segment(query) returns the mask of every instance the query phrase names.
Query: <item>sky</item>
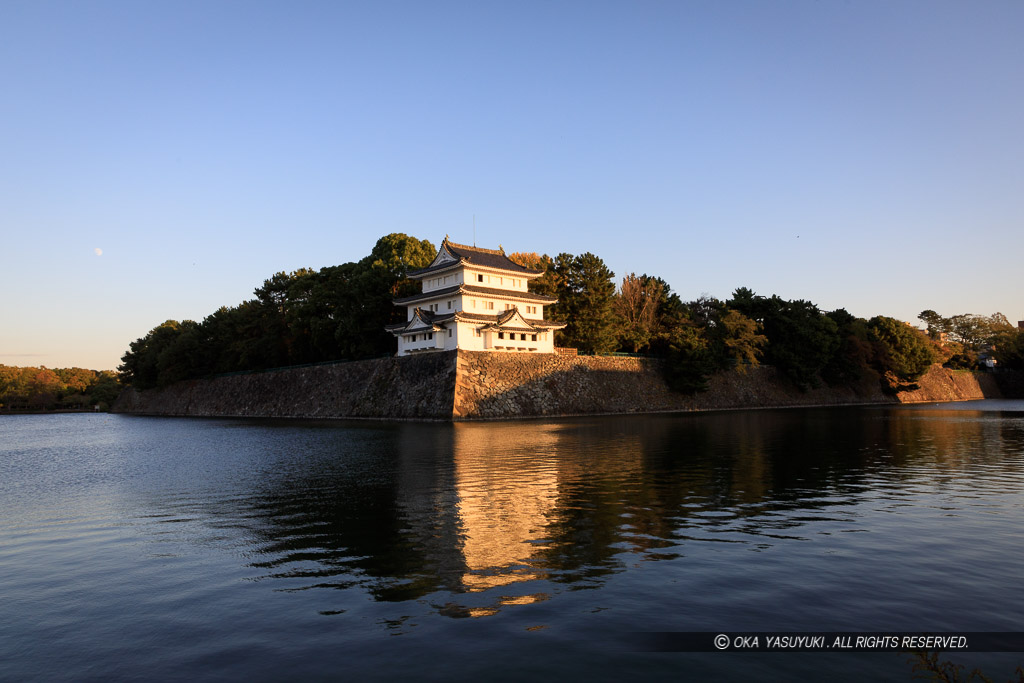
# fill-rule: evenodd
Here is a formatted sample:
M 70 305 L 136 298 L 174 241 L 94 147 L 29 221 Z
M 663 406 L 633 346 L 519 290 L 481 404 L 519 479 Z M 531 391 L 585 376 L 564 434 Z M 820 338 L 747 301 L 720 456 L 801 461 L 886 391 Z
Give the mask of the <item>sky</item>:
M 0 364 L 115 369 L 129 344 L 165 320 L 201 320 L 222 306 L 238 305 L 274 273 L 358 261 L 389 233 L 547 254 L 593 252 L 619 279 L 633 272 L 660 276 L 686 301 L 705 294 L 725 299 L 739 286 L 865 317 L 885 315 L 917 323 L 919 312 L 1002 314 L 1024 321 L 1024 2 L 761 0 L 405 2 L 107 1 L 0 0 Z

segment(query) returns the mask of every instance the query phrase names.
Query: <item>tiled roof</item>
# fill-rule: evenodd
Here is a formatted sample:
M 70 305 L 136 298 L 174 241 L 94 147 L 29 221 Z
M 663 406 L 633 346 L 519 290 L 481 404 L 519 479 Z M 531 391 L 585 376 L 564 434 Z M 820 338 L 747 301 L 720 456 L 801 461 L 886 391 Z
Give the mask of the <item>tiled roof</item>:
M 476 323 L 482 325 L 492 325 L 508 331 L 534 332 L 547 329 L 560 329 L 566 327 L 564 323 L 543 319 L 539 320 L 523 318 L 530 327 L 517 326 L 513 327 L 505 325 L 515 316 L 516 310 L 509 310 L 497 315 L 487 315 L 461 312 L 448 312 L 441 314 L 422 309 L 417 309 L 420 319 L 430 327 L 454 321 Z M 407 321 L 386 326 L 385 329 L 390 332 L 395 333 L 408 327 L 411 321 Z M 416 329 L 428 329 L 428 327 L 421 327 Z
M 462 285 L 456 284 L 457 285 L 431 291 L 426 293 L 421 293 L 393 300 L 393 305 L 402 305 L 457 293 Z
M 534 293 L 494 288 L 481 287 L 475 285 L 461 284 L 397 299 L 392 302 L 396 305 L 404 305 L 460 293 L 507 298 L 527 302 L 533 302 L 550 304 L 556 302 L 558 298 Z
M 549 303 L 554 303 L 558 301 L 557 297 L 548 296 L 535 293 L 485 287 L 469 284 L 463 284 L 463 293 L 496 296 L 500 296 L 534 302 Z
M 511 316 L 512 311 L 507 311 L 499 315 L 487 315 L 459 312 L 456 317 L 457 321 L 473 322 L 482 324 L 501 325 L 503 321 L 507 321 Z M 565 323 L 558 322 L 545 319 L 535 320 L 537 319 L 524 318 L 530 325 L 536 328 L 551 328 L 558 329 L 565 327 Z
M 426 329 L 429 327 L 453 320 L 456 316 L 456 312 L 446 312 L 442 314 L 423 309 L 417 308 L 415 313 L 425 325 L 423 328 L 415 328 L 418 329 Z M 414 318 L 403 322 L 385 326 L 386 331 L 394 332 L 408 327 L 416 316 L 414 314 Z
M 494 250 L 459 244 L 449 241 L 447 236 L 440 247 L 457 259 L 469 265 L 506 270 L 524 275 L 542 275 L 541 271 L 536 271 L 520 265 L 512 261 L 500 250 Z M 438 265 L 415 271 L 410 272 L 408 276 L 413 277 L 452 267 L 453 262 L 443 262 Z

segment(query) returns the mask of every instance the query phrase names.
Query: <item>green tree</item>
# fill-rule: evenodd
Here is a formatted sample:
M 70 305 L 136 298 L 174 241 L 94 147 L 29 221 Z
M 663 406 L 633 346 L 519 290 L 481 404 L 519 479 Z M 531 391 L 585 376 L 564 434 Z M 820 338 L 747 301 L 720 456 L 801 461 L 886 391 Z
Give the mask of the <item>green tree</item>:
M 616 333 L 612 305 L 615 292 L 614 275 L 600 258 L 588 252 L 575 257 L 562 253 L 554 260 L 554 269 L 559 279 L 558 303 L 552 307 L 552 313 L 568 324 L 558 335 L 562 345 L 574 347 L 584 354 L 602 353 L 613 350 L 616 346 Z
M 854 316 L 844 309 L 837 309 L 826 314 L 836 325 L 839 338 L 839 347 L 822 370 L 822 377 L 830 386 L 851 385 L 860 383 L 873 375 L 872 366 L 875 354 L 874 346 L 869 333 L 866 320 Z
M 818 385 L 821 372 L 826 368 L 840 347 L 840 335 L 835 321 L 822 313 L 812 302 L 804 300 L 787 301 L 775 295 L 769 298 L 755 295 L 748 289 L 742 288 L 734 292 L 734 298 L 727 304 L 761 324 L 768 341 L 765 351 L 765 362 L 774 366 L 793 381 L 799 387 L 804 389 Z
M 180 322 L 173 320 L 168 320 L 153 329 L 145 336 L 131 343 L 118 369 L 123 384 L 130 384 L 139 389 L 145 389 L 157 386 L 160 372 L 160 355 L 171 346 L 180 334 Z
M 1024 371 L 1024 330 L 1010 328 L 1000 331 L 993 340 L 993 348 L 992 353 L 1000 367 L 1018 371 Z
M 941 339 L 943 335 L 949 332 L 950 326 L 950 320 L 943 317 L 933 310 L 927 309 L 919 314 L 918 318 L 927 325 L 927 332 L 930 338 L 937 341 Z
M 116 373 L 109 371 L 101 371 L 97 373 L 93 382 L 87 389 L 87 393 L 90 399 L 89 404 L 98 405 L 103 409 L 113 404 L 122 390 L 122 386 L 118 380 Z
M 914 382 L 939 358 L 926 334 L 907 324 L 886 316 L 876 316 L 869 321 L 867 325 L 872 338 L 878 343 L 878 352 L 876 356 L 876 366 L 885 379 L 890 390 L 899 391 L 916 388 Z
M 715 369 L 715 363 L 709 351 L 709 344 L 702 328 L 691 321 L 675 327 L 672 331 L 672 336 L 663 365 L 663 372 L 666 383 L 672 390 L 686 394 L 693 394 L 707 390 L 709 378 Z
M 179 322 L 176 336 L 163 348 L 159 352 L 157 356 L 157 375 L 156 382 L 158 386 L 166 386 L 175 382 L 200 376 L 206 374 L 204 364 L 205 358 L 201 344 L 201 332 L 199 324 L 189 319 Z
M 64 390 L 71 393 L 84 393 L 90 385 L 95 380 L 96 374 L 94 371 L 76 367 L 71 368 L 57 369 L 53 370 L 57 375 L 64 386 Z

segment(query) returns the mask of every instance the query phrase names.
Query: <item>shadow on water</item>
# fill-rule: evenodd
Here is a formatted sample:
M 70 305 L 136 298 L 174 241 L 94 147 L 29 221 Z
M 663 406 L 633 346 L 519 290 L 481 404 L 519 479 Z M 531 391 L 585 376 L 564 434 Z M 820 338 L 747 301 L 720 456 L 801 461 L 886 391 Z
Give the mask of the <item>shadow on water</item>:
M 490 616 L 509 606 L 543 602 L 557 592 L 597 588 L 639 561 L 686 560 L 713 544 L 735 544 L 757 552 L 809 539 L 810 534 L 866 531 L 854 508 L 866 497 L 905 506 L 908 487 L 938 485 L 974 466 L 994 480 L 1008 473 L 1019 479 L 1021 458 L 1006 458 L 990 447 L 995 440 L 1006 453 L 1024 453 L 1024 428 L 1021 421 L 988 419 L 981 413 L 884 409 L 772 411 L 524 422 L 305 427 L 317 437 L 306 452 L 278 453 L 250 491 L 218 500 L 210 520 L 237 519 L 256 539 L 251 565 L 278 590 L 355 589 L 380 602 L 426 601 L 439 614 L 455 618 Z

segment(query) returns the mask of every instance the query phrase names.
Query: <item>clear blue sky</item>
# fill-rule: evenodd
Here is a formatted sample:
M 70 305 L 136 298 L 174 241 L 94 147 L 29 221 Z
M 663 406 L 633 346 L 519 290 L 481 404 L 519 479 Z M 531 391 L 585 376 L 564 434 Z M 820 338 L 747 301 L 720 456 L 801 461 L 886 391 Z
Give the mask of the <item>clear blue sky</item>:
M 4 292 L 0 298 L 0 364 L 114 369 L 129 343 L 166 319 L 201 319 L 223 305 L 240 304 L 272 273 L 359 260 L 384 233 L 403 232 L 438 243 L 447 234 L 457 241 L 476 243 L 516 251 L 595 253 L 620 277 L 630 272 L 660 275 L 686 300 L 706 293 L 725 299 L 739 285 L 869 317 L 878 313 L 912 321 L 927 307 L 943 314 L 1000 312 L 1024 320 L 1024 2 L 926 0 L 585 2 L 63 2 L 0 0 L 0 229 Z

